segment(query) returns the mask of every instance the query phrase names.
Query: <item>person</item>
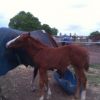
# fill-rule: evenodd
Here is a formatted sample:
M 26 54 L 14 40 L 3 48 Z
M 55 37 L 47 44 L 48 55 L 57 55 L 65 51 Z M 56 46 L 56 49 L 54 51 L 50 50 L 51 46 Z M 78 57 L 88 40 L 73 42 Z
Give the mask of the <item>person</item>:
M 64 37 L 62 40 L 62 47 L 63 45 L 67 45 L 71 44 L 72 41 L 70 37 Z

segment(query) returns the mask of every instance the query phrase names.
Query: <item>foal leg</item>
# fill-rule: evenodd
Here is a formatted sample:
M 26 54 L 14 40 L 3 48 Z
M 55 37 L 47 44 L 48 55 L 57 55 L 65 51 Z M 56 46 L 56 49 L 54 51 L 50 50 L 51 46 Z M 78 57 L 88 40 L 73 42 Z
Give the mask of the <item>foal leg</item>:
M 6 96 L 4 94 L 3 96 L 2 89 L 0 86 L 0 100 L 7 100 Z
M 33 72 L 32 85 L 32 91 L 35 91 L 36 89 L 35 84 L 34 86 L 34 82 L 38 72 L 38 67 L 35 67 Z
M 45 86 L 47 83 L 46 82 L 47 78 L 47 74 L 45 69 L 40 68 L 39 71 L 40 81 L 39 79 L 40 92 L 40 99 L 38 100 L 44 100 L 44 94 L 45 96 L 44 90 Z
M 81 96 L 81 100 L 86 100 L 86 91 L 87 79 L 85 74 L 83 70 L 81 73 L 82 77 L 81 75 L 82 79 L 81 77 L 82 81 L 81 79 L 82 85 L 82 89 Z
M 51 95 L 51 91 L 49 83 L 49 80 L 47 76 L 45 83 L 47 90 L 47 99 L 49 99 Z
M 2 93 L 2 89 L 0 85 L 0 95 Z
M 77 87 L 75 95 L 76 100 L 78 98 L 79 100 L 80 94 L 81 89 L 82 89 L 81 96 L 81 100 L 86 100 L 86 86 L 87 80 L 85 75 L 84 70 L 80 69 L 82 70 L 76 69 L 75 71 L 77 79 Z
M 75 99 L 79 99 L 80 98 L 80 94 L 81 84 L 81 71 L 79 69 L 75 68 L 75 72 L 77 80 L 77 85 L 75 95 Z

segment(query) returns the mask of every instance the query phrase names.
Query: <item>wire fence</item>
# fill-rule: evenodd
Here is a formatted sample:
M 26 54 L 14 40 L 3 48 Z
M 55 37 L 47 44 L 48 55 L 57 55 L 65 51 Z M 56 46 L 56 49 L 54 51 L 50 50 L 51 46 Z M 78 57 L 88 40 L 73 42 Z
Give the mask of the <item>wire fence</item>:
M 82 44 L 89 45 L 100 44 L 100 42 L 87 42 L 77 41 L 56 41 L 59 43 L 63 43 L 64 42 L 64 43 L 77 44 Z

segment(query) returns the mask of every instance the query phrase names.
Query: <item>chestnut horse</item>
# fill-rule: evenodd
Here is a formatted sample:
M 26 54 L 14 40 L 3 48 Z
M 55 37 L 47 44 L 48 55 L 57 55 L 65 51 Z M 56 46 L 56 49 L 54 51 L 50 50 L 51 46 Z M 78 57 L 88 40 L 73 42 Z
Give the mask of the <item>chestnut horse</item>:
M 67 45 L 59 47 L 53 48 L 51 48 L 41 43 L 41 42 L 34 38 L 30 36 L 30 33 L 23 33 L 16 38 L 10 41 L 6 44 L 7 48 L 25 48 L 25 49 L 28 53 L 37 66 L 38 66 L 40 78 L 39 82 L 40 88 L 40 99 L 38 100 L 43 100 L 44 98 L 44 88 L 46 85 L 48 92 L 47 90 L 48 96 L 48 98 L 51 94 L 51 91 L 48 84 L 48 79 L 47 70 L 53 69 L 57 69 L 58 70 L 62 73 L 64 73 L 68 66 L 68 65 L 72 65 L 75 71 L 77 79 L 77 86 L 75 94 L 75 98 L 79 98 L 80 97 L 80 93 L 81 87 L 82 85 L 81 100 L 85 100 L 86 96 L 86 87 L 87 79 L 85 75 L 85 71 L 88 71 L 89 65 L 89 56 L 87 50 L 85 48 L 75 45 Z

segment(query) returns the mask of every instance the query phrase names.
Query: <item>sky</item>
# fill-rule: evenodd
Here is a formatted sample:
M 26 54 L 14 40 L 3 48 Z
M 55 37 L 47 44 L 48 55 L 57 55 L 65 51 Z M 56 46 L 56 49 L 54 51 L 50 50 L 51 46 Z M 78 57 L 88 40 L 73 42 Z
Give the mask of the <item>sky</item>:
M 71 32 L 73 36 L 74 34 L 81 35 L 88 35 L 92 32 L 96 31 L 100 31 L 100 0 L 0 0 L 0 27 L 8 27 L 8 26 L 10 19 L 16 15 L 21 11 L 29 12 L 35 16 L 36 17 L 38 17 L 39 21 L 43 24 L 47 24 L 51 27 L 54 27 L 58 29 L 60 33 L 69 35 Z

